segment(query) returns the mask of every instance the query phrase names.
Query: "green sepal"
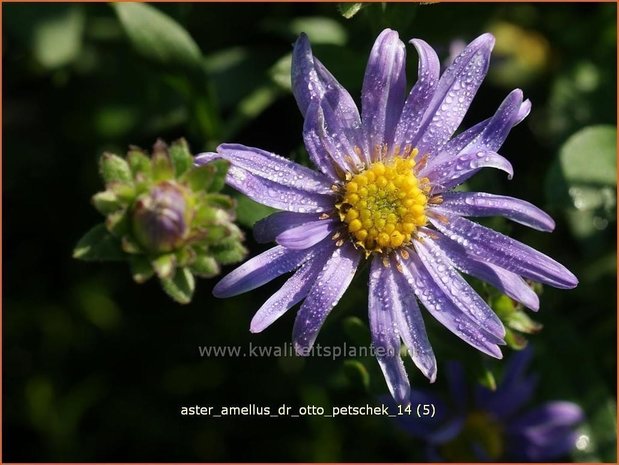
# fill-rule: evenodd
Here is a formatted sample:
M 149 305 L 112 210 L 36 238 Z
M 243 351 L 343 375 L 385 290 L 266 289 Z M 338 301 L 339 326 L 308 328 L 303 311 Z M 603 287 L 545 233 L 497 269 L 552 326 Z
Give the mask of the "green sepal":
M 201 277 L 206 278 L 210 278 L 219 274 L 220 272 L 220 267 L 215 258 L 211 256 L 199 255 L 195 259 L 190 268 L 192 272 Z
M 529 317 L 523 310 L 519 310 L 514 312 L 507 318 L 505 322 L 508 327 L 514 330 L 527 334 L 534 334 L 540 331 L 543 327 L 542 323 L 537 322 Z
M 174 178 L 174 169 L 165 143 L 158 139 L 154 146 L 152 156 L 152 162 L 153 180 L 157 182 L 162 181 L 170 180 Z
M 172 164 L 174 168 L 176 177 L 178 177 L 190 170 L 193 165 L 193 157 L 190 152 L 188 145 L 185 139 L 180 139 L 171 144 L 169 149 L 169 153 Z
M 155 272 L 150 262 L 145 256 L 141 255 L 134 255 L 129 258 L 129 262 L 131 271 L 133 278 L 136 282 L 141 284 L 145 282 L 153 276 Z
M 132 203 L 135 197 L 136 193 L 135 188 L 133 184 L 114 182 L 107 185 L 109 191 L 113 193 L 117 197 L 120 202 L 127 204 Z
M 180 249 L 176 252 L 176 260 L 177 266 L 182 267 L 187 266 L 195 261 L 196 253 L 191 247 L 187 246 Z
M 366 324 L 359 318 L 355 316 L 351 316 L 345 318 L 342 323 L 344 330 L 347 335 L 352 341 L 355 344 L 359 346 L 369 346 L 371 342 L 371 337 L 370 332 Z
M 181 180 L 187 183 L 194 192 L 200 192 L 204 191 L 211 192 L 218 192 L 225 186 L 225 179 L 230 163 L 226 160 L 217 159 L 207 163 L 207 164 L 197 167 L 184 174 Z
M 509 328 L 506 328 L 505 343 L 506 341 L 507 346 L 514 350 L 522 350 L 527 347 L 528 343 L 527 339 L 522 335 L 514 331 Z
M 125 253 L 130 254 L 138 254 L 143 253 L 143 251 L 139 244 L 130 237 L 126 235 L 122 237 L 121 244 L 122 249 Z
M 101 156 L 99 164 L 101 175 L 106 185 L 113 183 L 128 183 L 132 181 L 131 171 L 126 160 L 116 155 L 106 152 Z
M 126 210 L 122 210 L 109 214 L 105 222 L 105 225 L 108 231 L 118 238 L 119 238 L 129 233 L 130 227 L 128 214 Z
M 103 191 L 96 194 L 92 197 L 92 202 L 94 206 L 101 214 L 106 215 L 114 212 L 124 208 L 123 202 L 121 202 L 114 192 L 110 191 Z
M 193 192 L 201 192 L 206 191 L 210 187 L 217 172 L 217 168 L 210 164 L 208 164 L 193 168 L 184 174 L 183 178 Z
M 106 228 L 105 224 L 99 224 L 88 231 L 78 242 L 73 252 L 73 258 L 88 261 L 120 261 L 126 259 L 121 249 L 119 240 L 112 235 Z
M 167 294 L 179 303 L 186 304 L 191 301 L 195 287 L 195 279 L 191 272 L 186 268 L 179 268 L 172 279 L 162 279 L 160 280 L 162 287 Z
M 343 364 L 345 373 L 350 380 L 353 385 L 361 385 L 366 391 L 369 390 L 370 384 L 370 375 L 367 369 L 364 364 L 357 360 L 345 360 Z
M 235 200 L 231 197 L 227 195 L 223 194 L 215 193 L 210 193 L 205 196 L 206 203 L 209 205 L 227 210 L 232 210 L 235 206 Z
M 478 376 L 478 383 L 485 387 L 491 391 L 496 391 L 497 385 L 496 378 L 493 371 L 484 363 L 483 363 L 481 368 L 481 372 Z
M 236 263 L 244 259 L 247 254 L 247 250 L 241 243 L 237 243 L 232 247 L 217 251 L 212 249 L 212 254 L 215 259 L 220 263 L 224 265 L 229 264 Z
M 171 279 L 175 273 L 176 265 L 176 256 L 173 254 L 166 254 L 158 256 L 151 263 L 157 275 L 160 279 Z
M 141 150 L 136 147 L 131 147 L 131 149 L 127 155 L 127 160 L 134 178 L 137 179 L 141 177 L 147 179 L 152 176 L 152 170 L 151 161 L 147 154 Z

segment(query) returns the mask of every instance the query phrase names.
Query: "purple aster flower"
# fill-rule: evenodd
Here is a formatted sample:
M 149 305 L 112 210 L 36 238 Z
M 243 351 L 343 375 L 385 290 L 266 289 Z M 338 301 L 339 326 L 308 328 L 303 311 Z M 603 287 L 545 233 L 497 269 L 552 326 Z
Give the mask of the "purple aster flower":
M 422 439 L 426 443 L 428 459 L 436 461 L 529 461 L 542 462 L 560 458 L 568 453 L 574 448 L 577 438 L 576 428 L 583 419 L 582 409 L 574 403 L 565 401 L 552 401 L 526 410 L 525 405 L 530 402 L 535 390 L 538 376 L 525 374 L 533 353 L 529 350 L 513 353 L 507 363 L 503 378 L 494 392 L 479 385 L 475 390 L 468 390 L 462 366 L 456 362 L 448 364 L 445 371 L 451 398 L 446 399 L 428 391 L 414 389 L 412 395 L 417 403 L 434 404 L 436 413 L 433 419 L 406 415 L 398 417 L 398 422 L 412 435 Z
M 302 301 L 292 332 L 296 351 L 303 355 L 312 347 L 323 322 L 349 286 L 360 263 L 370 259 L 369 316 L 373 344 L 381 349 L 378 359 L 393 397 L 400 402 L 408 402 L 410 386 L 399 351 L 402 339 L 416 365 L 432 382 L 436 375 L 436 361 L 424 327 L 418 301 L 443 325 L 481 352 L 500 359 L 505 329 L 496 314 L 460 275 L 460 271 L 483 280 L 535 311 L 539 306 L 538 298 L 523 278 L 562 288 L 574 288 L 578 280 L 562 265 L 530 247 L 464 218 L 499 215 L 542 231 L 551 231 L 555 224 L 549 216 L 528 202 L 505 196 L 475 192 L 452 192 L 453 188 L 486 166 L 500 169 L 512 176 L 512 165 L 497 152 L 511 129 L 529 114 L 530 104 L 517 89 L 509 94 L 492 117 L 453 137 L 486 73 L 495 38 L 488 33 L 469 44 L 440 77 L 438 56 L 424 40 L 411 40 L 419 55 L 418 79 L 407 97 L 405 73 L 405 46 L 396 32 L 388 29 L 379 34 L 371 52 L 362 88 L 361 113 L 350 95 L 312 54 L 307 36 L 301 34 L 294 47 L 292 62 L 292 89 L 305 121 L 302 136 L 316 171 L 266 151 L 237 144 L 222 144 L 215 153 L 204 153 L 197 157 L 198 165 L 220 157 L 231 162 L 227 180 L 230 185 L 256 201 L 282 210 L 255 224 L 254 235 L 259 242 L 275 241 L 278 245 L 252 259 L 226 276 L 214 289 L 215 296 L 228 297 L 252 290 L 286 273 L 295 272 L 277 292 L 262 305 L 251 322 L 251 332 L 261 332 L 294 305 Z

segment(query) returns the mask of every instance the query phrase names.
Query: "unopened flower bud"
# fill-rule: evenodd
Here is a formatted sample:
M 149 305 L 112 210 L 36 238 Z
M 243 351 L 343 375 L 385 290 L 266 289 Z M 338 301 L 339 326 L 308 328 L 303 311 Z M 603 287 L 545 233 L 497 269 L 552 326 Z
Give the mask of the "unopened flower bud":
M 134 205 L 132 218 L 134 234 L 142 246 L 152 252 L 162 253 L 172 251 L 182 246 L 190 232 L 190 223 L 193 215 L 192 208 L 188 203 L 184 188 L 173 182 L 163 182 L 153 187 L 150 192 L 139 197 Z

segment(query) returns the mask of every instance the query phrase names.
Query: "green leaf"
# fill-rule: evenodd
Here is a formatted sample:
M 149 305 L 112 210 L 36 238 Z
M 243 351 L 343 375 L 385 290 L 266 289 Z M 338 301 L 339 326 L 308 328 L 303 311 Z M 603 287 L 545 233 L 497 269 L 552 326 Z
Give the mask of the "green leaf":
M 172 279 L 161 279 L 162 287 L 167 294 L 179 303 L 184 304 L 191 302 L 191 301 L 195 287 L 195 280 L 191 272 L 186 268 L 182 268 L 177 270 L 177 271 Z
M 344 319 L 342 323 L 346 334 L 352 341 L 355 344 L 359 346 L 368 346 L 371 342 L 371 338 L 369 330 L 366 324 L 359 318 L 354 316 L 351 316 Z
M 235 196 L 237 203 L 237 207 L 236 214 L 238 223 L 248 228 L 252 228 L 256 222 L 270 215 L 278 210 L 258 203 L 251 199 L 241 194 L 236 194 Z
M 42 21 L 34 31 L 34 41 L 33 45 L 36 58 L 43 66 L 49 69 L 57 68 L 73 62 L 79 56 L 82 46 L 82 39 L 85 21 L 84 10 L 76 5 L 72 5 L 66 9 L 56 11 L 56 14 L 50 15 Z
M 170 67 L 181 66 L 198 70 L 201 66 L 201 52 L 198 46 L 184 28 L 174 20 L 151 5 L 143 3 L 125 2 L 112 4 L 128 36 L 134 47 L 140 54 L 156 63 Z
M 178 177 L 191 169 L 193 165 L 193 157 L 190 153 L 188 145 L 185 139 L 180 139 L 170 145 L 169 152 L 170 158 L 174 167 L 176 176 Z
M 132 180 L 132 173 L 126 160 L 114 154 L 106 152 L 101 157 L 99 163 L 100 173 L 106 185 L 114 183 L 130 183 Z
M 585 127 L 570 137 L 561 148 L 558 158 L 551 167 L 546 179 L 546 194 L 548 201 L 552 206 L 564 209 L 573 235 L 578 239 L 591 243 L 599 232 L 605 229 L 611 221 L 615 221 L 616 191 L 616 128 L 607 125 Z
M 73 258 L 88 261 L 120 261 L 126 259 L 121 249 L 120 243 L 106 228 L 105 224 L 99 224 L 87 232 L 78 242 L 73 252 Z
M 358 2 L 352 3 L 339 3 L 337 8 L 341 15 L 346 19 L 350 19 L 360 11 L 366 4 Z

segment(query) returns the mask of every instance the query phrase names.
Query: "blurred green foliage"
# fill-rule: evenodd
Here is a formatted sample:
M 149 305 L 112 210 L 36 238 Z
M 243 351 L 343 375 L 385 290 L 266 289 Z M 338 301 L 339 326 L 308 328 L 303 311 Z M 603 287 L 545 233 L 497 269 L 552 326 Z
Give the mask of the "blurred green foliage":
M 366 59 L 376 34 L 384 27 L 396 28 L 403 39 L 425 38 L 446 61 L 454 44 L 490 30 L 499 38 L 491 72 L 465 120 L 464 127 L 488 117 L 511 88 L 521 87 L 534 104 L 531 116 L 512 132 L 501 152 L 514 164 L 516 176 L 511 183 L 495 172 L 481 173 L 468 183 L 468 188 L 518 196 L 547 209 L 557 221 L 557 231 L 546 235 L 494 218 L 491 225 L 553 256 L 573 270 L 582 283 L 573 291 L 544 290 L 536 319 L 545 329 L 527 338 L 538 355 L 534 366 L 542 374 L 537 400 L 563 399 L 578 402 L 586 410 L 589 443 L 570 458 L 589 462 L 615 460 L 616 300 L 616 145 L 616 4 L 376 4 L 366 5 L 306 4 L 4 4 L 3 9 L 4 158 L 3 175 L 4 217 L 4 460 L 18 461 L 425 461 L 422 447 L 385 418 L 363 417 L 281 419 L 180 417 L 181 405 L 365 405 L 387 391 L 374 359 L 199 357 L 197 345 L 284 345 L 290 341 L 294 310 L 262 334 L 249 334 L 250 316 L 282 281 L 233 299 L 217 300 L 211 296 L 212 281 L 201 282 L 192 305 L 184 308 L 163 299 L 154 283 L 135 286 L 123 265 L 96 266 L 72 260 L 71 251 L 79 236 L 99 218 L 89 204 L 90 195 L 101 188 L 96 161 L 103 151 L 123 153 L 130 144 L 149 146 L 158 136 L 172 141 L 185 136 L 196 153 L 226 140 L 260 147 L 308 163 L 301 142 L 302 119 L 290 94 L 290 47 L 300 31 L 308 32 L 317 55 L 356 98 L 359 94 Z M 358 344 L 367 339 L 367 272 L 362 270 L 347 295 L 329 317 L 317 341 L 323 345 Z M 502 363 L 485 359 L 429 318 L 425 319 L 439 362 L 454 358 L 466 361 L 471 380 L 491 385 Z M 239 196 L 239 222 L 247 228 L 268 212 Z M 406 360 L 413 385 L 426 386 L 428 381 Z M 416 53 L 408 46 L 409 87 L 416 73 Z M 248 241 L 253 255 L 267 247 Z

